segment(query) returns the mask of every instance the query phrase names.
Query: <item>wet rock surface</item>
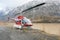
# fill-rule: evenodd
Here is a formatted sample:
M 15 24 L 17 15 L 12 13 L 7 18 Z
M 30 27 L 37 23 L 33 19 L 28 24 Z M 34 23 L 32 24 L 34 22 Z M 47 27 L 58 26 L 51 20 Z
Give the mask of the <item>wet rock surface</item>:
M 28 30 L 22 31 L 24 30 L 18 30 L 13 28 L 1 27 L 0 28 L 0 40 L 57 40 L 59 39 L 55 36 L 50 36 L 38 30 L 32 29 L 34 30 Z

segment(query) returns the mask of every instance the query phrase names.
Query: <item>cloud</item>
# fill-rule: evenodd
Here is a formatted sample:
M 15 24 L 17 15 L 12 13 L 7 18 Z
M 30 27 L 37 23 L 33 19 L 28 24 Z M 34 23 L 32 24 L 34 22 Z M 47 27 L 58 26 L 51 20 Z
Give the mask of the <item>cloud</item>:
M 33 1 L 31 0 L 0 0 L 0 4 L 1 2 L 3 6 L 4 5 L 10 7 L 15 7 L 23 4 L 29 1 Z

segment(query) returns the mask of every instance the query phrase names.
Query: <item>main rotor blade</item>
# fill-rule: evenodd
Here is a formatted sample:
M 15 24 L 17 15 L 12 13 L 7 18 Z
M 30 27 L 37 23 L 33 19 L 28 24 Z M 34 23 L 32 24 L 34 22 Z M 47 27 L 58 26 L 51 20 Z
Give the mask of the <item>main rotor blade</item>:
M 37 5 L 36 5 L 25 10 L 24 10 L 21 12 L 22 13 L 31 9 L 35 8 L 39 6 L 41 6 L 47 3 L 42 3 Z M 18 14 L 15 14 L 15 16 L 19 14 L 20 14 L 20 13 L 16 13 Z
M 39 4 L 35 6 L 29 8 L 23 11 L 21 12 L 23 12 L 27 11 L 36 7 L 41 6 L 47 3 L 42 3 L 40 4 Z

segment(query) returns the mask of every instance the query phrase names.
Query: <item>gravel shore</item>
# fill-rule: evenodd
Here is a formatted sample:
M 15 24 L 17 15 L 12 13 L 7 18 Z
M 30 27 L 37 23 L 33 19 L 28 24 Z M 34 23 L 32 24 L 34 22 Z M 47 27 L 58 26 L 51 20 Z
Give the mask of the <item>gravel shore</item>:
M 4 27 L 0 27 L 0 40 L 59 40 L 57 37 L 57 36 L 48 35 L 41 31 L 33 29 L 34 30 L 29 30 L 24 32 L 23 30 L 19 30 L 12 28 Z

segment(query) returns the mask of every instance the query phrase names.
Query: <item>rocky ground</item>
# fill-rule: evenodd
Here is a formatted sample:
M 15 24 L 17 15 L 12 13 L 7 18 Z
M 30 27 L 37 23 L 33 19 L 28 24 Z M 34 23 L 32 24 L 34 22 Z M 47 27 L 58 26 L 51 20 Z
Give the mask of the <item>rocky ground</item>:
M 24 30 L 18 30 L 13 28 L 5 27 L 0 26 L 0 40 L 59 40 L 57 36 L 49 35 L 48 34 L 38 30 L 32 29 L 33 30 L 28 30 L 22 31 Z

